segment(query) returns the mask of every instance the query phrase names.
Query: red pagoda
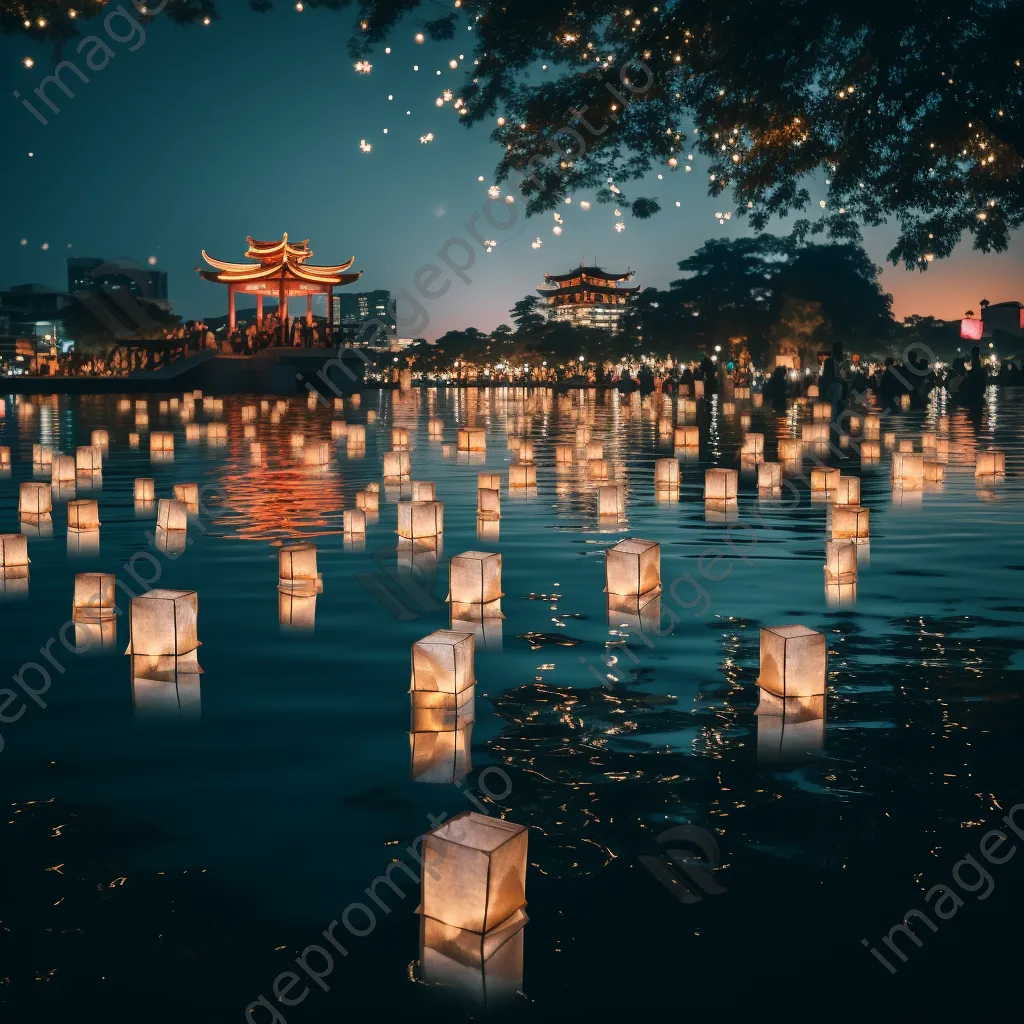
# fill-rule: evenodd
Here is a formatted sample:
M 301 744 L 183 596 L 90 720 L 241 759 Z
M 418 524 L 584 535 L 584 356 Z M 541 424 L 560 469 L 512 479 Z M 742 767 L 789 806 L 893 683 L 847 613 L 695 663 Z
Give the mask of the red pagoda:
M 236 325 L 235 292 L 257 295 L 257 321 L 262 324 L 264 295 L 269 295 L 278 299 L 278 316 L 288 318 L 288 297 L 306 295 L 306 321 L 312 323 L 312 299 L 314 294 L 326 294 L 329 322 L 331 317 L 334 287 L 352 283 L 361 276 L 361 272 L 345 273 L 354 261 L 354 257 L 341 265 L 319 266 L 307 263 L 313 256 L 308 239 L 296 244 L 290 243 L 286 232 L 280 241 L 258 241 L 249 236 L 246 257 L 255 263 L 232 263 L 216 260 L 203 251 L 202 256 L 215 271 L 199 270 L 200 276 L 206 280 L 227 284 L 229 304 L 229 331 L 234 331 Z
M 580 267 L 568 273 L 559 275 L 545 274 L 546 285 L 536 290 L 546 299 L 549 306 L 549 319 L 568 322 L 576 326 L 595 327 L 617 332 L 627 296 L 637 293 L 639 286 L 627 287 L 618 283 L 632 279 L 634 271 L 628 270 L 619 274 L 608 273 L 595 266 L 584 266 L 581 261 Z

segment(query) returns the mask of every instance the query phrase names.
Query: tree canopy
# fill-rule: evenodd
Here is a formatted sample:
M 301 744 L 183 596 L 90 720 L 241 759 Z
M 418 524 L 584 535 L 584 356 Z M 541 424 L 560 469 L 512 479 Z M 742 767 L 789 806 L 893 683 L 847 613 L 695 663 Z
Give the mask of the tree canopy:
M 461 0 L 445 15 L 424 0 L 306 0 L 305 8 L 358 8 L 349 50 L 354 57 L 370 54 L 407 16 L 431 39 L 450 39 L 465 20 L 473 26 L 474 58 L 455 103 L 466 126 L 486 121 L 505 151 L 495 174 L 499 182 L 517 176 L 531 212 L 552 209 L 567 195 L 584 188 L 598 189 L 598 201 L 614 202 L 643 218 L 658 212 L 656 199 L 626 196 L 623 186 L 653 170 L 697 173 L 712 196 L 727 194 L 756 230 L 764 230 L 772 218 L 810 209 L 816 216 L 797 221 L 797 230 L 848 240 L 858 237 L 859 227 L 896 218 L 901 232 L 888 258 L 919 269 L 948 254 L 966 233 L 980 251 L 1003 250 L 1024 219 L 1024 55 L 1020 43 L 1020 4 L 1014 0 L 892 0 L 886 3 L 842 0 L 695 0 L 627 5 L 621 0 Z M 62 41 L 78 34 L 107 9 L 97 0 L 83 0 L 73 21 L 57 0 L 0 0 L 0 29 Z M 136 10 L 186 23 L 216 18 L 216 0 L 135 0 Z M 267 11 L 272 0 L 249 0 L 252 10 Z M 824 197 L 818 209 L 811 194 L 815 186 Z

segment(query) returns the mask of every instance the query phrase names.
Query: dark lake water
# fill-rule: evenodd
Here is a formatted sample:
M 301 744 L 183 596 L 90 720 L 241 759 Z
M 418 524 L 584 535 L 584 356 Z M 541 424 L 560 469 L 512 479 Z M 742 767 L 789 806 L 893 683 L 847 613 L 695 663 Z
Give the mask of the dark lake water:
M 258 410 L 262 396 L 225 397 L 221 414 L 197 406 L 195 423 L 226 423 L 226 441 L 187 441 L 185 424 L 150 396 L 146 428 L 113 397 L 35 398 L 26 412 L 8 396 L 0 434 L 13 466 L 0 485 L 0 532 L 18 531 L 18 484 L 33 477 L 32 443 L 72 452 L 99 427 L 110 431 L 102 481 L 91 482 L 102 522 L 98 551 L 68 543 L 66 501 L 55 501 L 51 536 L 31 536 L 28 590 L 10 581 L 1 607 L 3 675 L 47 691 L 1 730 L 0 793 L 7 807 L 0 931 L 0 1000 L 5 1020 L 240 1020 L 262 994 L 277 1014 L 258 1006 L 251 1020 L 297 1023 L 407 1014 L 450 1022 L 486 1015 L 472 999 L 486 983 L 490 1017 L 611 1019 L 629 1011 L 671 1020 L 693 1014 L 834 1017 L 865 1010 L 884 1018 L 982 992 L 1006 1013 L 1017 959 L 1024 853 L 996 865 L 980 855 L 984 834 L 1000 827 L 1008 837 L 999 856 L 1024 839 L 1001 822 L 1022 797 L 1020 700 L 1024 614 L 1024 395 L 992 389 L 979 410 L 933 405 L 884 417 L 882 430 L 914 440 L 948 414 L 949 457 L 942 483 L 893 497 L 888 447 L 875 465 L 834 454 L 824 459 L 861 478 L 871 540 L 861 551 L 855 601 L 829 606 L 823 576 L 827 508 L 798 480 L 798 502 L 760 502 L 754 476 L 742 473 L 735 519 L 705 513 L 703 469 L 740 465 L 741 423 L 714 406 L 701 422 L 700 454 L 683 461 L 679 501 L 655 501 L 653 460 L 673 453 L 645 402 L 596 391 L 561 400 L 549 392 L 443 390 L 363 394 L 361 407 L 338 413 L 294 399 L 278 419 Z M 501 978 L 464 973 L 460 986 L 430 986 L 419 954 L 418 886 L 402 875 L 371 904 L 365 891 L 414 840 L 442 815 L 481 809 L 529 827 L 528 922 L 504 970 L 515 994 L 503 1002 Z M 409 754 L 410 644 L 447 624 L 448 558 L 468 549 L 502 553 L 504 615 L 478 644 L 471 769 L 459 785 L 413 779 Z M 178 686 L 132 687 L 125 616 L 104 651 L 71 654 L 58 637 L 70 617 L 75 573 L 111 571 L 134 593 L 150 585 L 197 591 L 200 677 Z M 756 715 L 760 626 L 798 622 L 827 635 L 829 662 L 825 717 L 779 730 L 780 719 Z M 408 428 L 413 480 L 432 480 L 445 507 L 441 553 L 396 551 L 396 495 L 384 489 L 363 545 L 342 536 L 342 513 L 380 472 L 393 425 Z M 603 550 L 626 535 L 661 542 L 661 636 L 606 610 Z M 588 419 L 628 496 L 626 521 L 604 527 L 584 468 L 556 471 L 554 449 Z M 135 509 L 133 479 L 153 476 L 159 498 L 183 481 L 209 485 L 180 555 L 153 546 L 154 513 Z M 305 977 L 285 1006 L 274 997 L 274 980 L 355 903 L 374 911 L 372 931 L 348 937 L 321 987 Z M 315 542 L 324 592 L 293 613 L 313 629 L 289 627 L 277 588 L 278 546 L 298 538 Z M 536 493 L 508 494 L 509 432 L 533 439 L 537 465 Z M 696 826 L 712 872 L 671 866 L 666 830 Z M 477 530 L 477 473 L 502 473 L 501 523 Z M 487 429 L 487 452 L 478 463 L 441 451 L 468 417 Z M 767 458 L 800 423 L 740 404 L 764 436 Z M 935 930 L 917 921 L 901 962 L 881 941 L 911 908 L 928 911 Z M 305 468 L 289 441 L 293 432 L 332 443 L 327 472 Z M 976 481 L 975 450 L 993 445 L 1007 453 L 1005 480 Z M 365 453 L 331 438 L 331 419 L 367 422 Z M 174 431 L 174 462 L 150 463 L 149 431 Z M 254 403 L 263 465 L 252 465 L 241 409 Z M 951 887 L 943 918 L 925 897 L 938 884 Z M 428 417 L 444 419 L 443 439 L 428 437 Z M 894 975 L 861 942 L 888 953 Z

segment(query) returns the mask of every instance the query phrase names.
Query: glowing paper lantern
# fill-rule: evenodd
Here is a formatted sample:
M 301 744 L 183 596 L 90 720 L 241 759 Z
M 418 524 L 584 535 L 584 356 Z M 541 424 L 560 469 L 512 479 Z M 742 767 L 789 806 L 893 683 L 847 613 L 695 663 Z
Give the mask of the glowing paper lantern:
M 912 439 L 901 439 L 898 444 L 898 451 L 901 453 L 914 453 L 914 443 Z
M 443 503 L 438 501 L 410 501 L 397 503 L 397 535 L 405 540 L 431 539 L 443 533 Z
M 109 445 L 109 435 L 107 429 L 94 429 L 91 433 L 91 445 L 101 449 L 106 449 Z
M 198 485 L 195 483 L 183 483 L 181 484 L 175 484 L 173 488 L 174 498 L 188 507 L 197 508 L 198 504 Z
M 52 462 L 53 452 L 52 447 L 41 444 L 33 444 L 32 449 L 32 460 L 34 465 L 42 467 L 50 466 Z
M 408 430 L 404 428 L 396 428 L 392 428 L 392 446 L 394 450 L 407 449 L 409 444 L 409 439 Z
M 365 448 L 366 439 L 365 426 L 361 424 L 347 424 L 347 444 L 350 449 L 361 449 Z
M 840 475 L 838 483 L 832 495 L 833 503 L 844 505 L 859 505 L 861 494 L 861 481 L 859 477 L 847 476 Z
M 461 452 L 486 452 L 486 435 L 484 429 L 471 427 L 460 427 L 457 434 L 457 449 Z
M 751 423 L 751 417 L 749 413 L 745 413 L 740 415 L 740 428 L 745 431 L 749 430 Z
M 705 471 L 705 483 L 704 496 L 706 501 L 736 501 L 738 494 L 738 471 L 734 469 L 720 468 L 712 468 Z
M 926 460 L 923 464 L 924 482 L 933 484 L 942 483 L 944 474 L 944 467 L 942 463 L 937 461 Z
M 998 477 L 1005 476 L 1006 470 L 1006 457 L 1004 452 L 996 449 L 977 450 L 975 460 L 975 476 L 989 476 Z
M 134 417 L 134 423 L 137 428 L 146 428 L 149 424 L 149 419 L 148 412 L 143 410 L 144 411 L 136 411 Z
M 53 454 L 51 461 L 51 480 L 54 485 L 73 484 L 76 478 L 75 461 L 72 457 L 58 454 Z
M 499 473 L 484 472 L 478 474 L 478 489 L 496 489 L 500 490 L 501 484 L 501 477 Z
M 590 459 L 587 464 L 589 480 L 607 480 L 610 475 L 610 465 L 608 460 L 602 459 Z
M 556 466 L 567 466 L 572 464 L 574 460 L 574 449 L 572 445 L 566 444 L 557 444 L 555 447 L 555 460 Z
M 841 475 L 839 468 L 823 467 L 812 467 L 810 488 L 813 493 L 835 492 L 838 488 Z
M 721 408 L 722 417 L 730 417 L 735 415 L 736 409 L 735 403 L 731 401 L 723 401 Z
M 317 555 L 315 543 L 297 543 L 282 546 L 279 551 L 279 589 L 293 593 L 309 595 L 322 593 L 322 576 L 317 570 Z
M 763 396 L 761 392 L 757 392 L 752 394 L 751 398 L 752 404 L 754 408 L 761 408 L 763 404 Z
M 881 448 L 880 443 L 876 440 L 866 440 L 861 442 L 861 458 L 862 462 L 875 462 L 879 460 L 881 455 Z
M 377 412 L 371 409 L 367 411 L 366 416 L 366 422 L 369 424 L 375 423 L 377 419 Z
M 758 464 L 757 475 L 758 491 L 763 491 L 774 492 L 780 490 L 782 477 L 782 466 L 778 463 L 762 462 Z
M 90 499 L 80 499 L 69 502 L 67 508 L 69 530 L 96 530 L 100 525 L 97 501 Z
M 448 599 L 452 606 L 452 616 L 459 618 L 471 618 L 476 617 L 463 606 L 479 606 L 476 610 L 482 617 L 502 617 L 500 599 L 504 596 L 501 589 L 502 557 L 497 553 L 467 551 L 452 558 L 450 562 L 450 587 Z
M 77 471 L 86 472 L 97 472 L 102 470 L 102 454 L 99 448 L 91 446 L 81 446 L 76 449 L 75 463 Z
M 328 442 L 324 441 L 318 441 L 305 445 L 303 451 L 303 464 L 307 466 L 321 467 L 329 465 L 330 459 L 330 446 Z
M 480 487 L 478 491 L 478 500 L 477 511 L 478 519 L 489 521 L 494 521 L 500 519 L 500 489 L 494 488 L 486 488 Z
M 901 409 L 906 410 L 910 408 L 910 394 L 902 394 L 900 397 L 900 403 Z
M 73 598 L 73 617 L 75 621 L 94 622 L 112 618 L 118 614 L 116 606 L 116 578 L 115 574 L 97 573 L 82 573 L 75 576 Z
M 782 698 L 817 696 L 825 694 L 827 674 L 827 649 L 825 636 L 802 625 L 785 625 L 787 626 L 762 627 L 760 631 L 760 673 L 756 684 L 762 689 Z
M 432 501 L 436 500 L 435 486 L 434 482 L 426 481 L 413 481 L 411 485 L 411 495 L 412 501 Z
M 820 393 L 818 385 L 811 384 L 807 387 L 806 396 L 809 398 L 818 398 Z
M 868 414 L 864 419 L 862 432 L 865 439 L 878 440 L 880 436 L 880 426 L 881 422 L 880 417 L 876 414 Z
M 978 341 L 982 340 L 984 327 L 983 319 L 977 318 L 965 318 L 961 319 L 960 330 L 960 338 L 963 340 Z
M 734 388 L 734 398 L 738 400 L 748 400 L 751 396 L 751 392 L 749 387 L 742 386 Z
M 673 442 L 675 448 L 699 448 L 699 427 L 690 425 L 689 426 L 677 426 L 674 429 Z
M 118 412 L 130 412 L 132 409 L 132 404 L 130 399 L 120 399 L 118 403 Z
M 948 433 L 949 429 L 949 416 L 944 414 L 937 418 L 937 430 L 942 433 Z
M 693 383 L 693 390 L 695 398 L 703 398 L 705 393 L 705 386 L 703 380 L 695 380 Z
M 586 424 L 581 424 L 576 427 L 575 436 L 575 443 L 576 447 L 585 447 L 590 441 L 592 432 L 590 426 Z
M 832 416 L 832 406 L 830 402 L 820 401 L 812 403 L 812 415 L 814 420 L 831 420 Z
M 128 438 L 129 446 L 134 449 L 139 447 L 140 441 L 140 435 L 136 432 L 129 432 Z
M 0 468 L 9 469 L 11 464 L 10 450 L 9 446 L 0 446 Z
M 621 485 L 613 484 L 599 486 L 598 491 L 598 510 L 599 516 L 616 518 L 625 515 L 626 509 L 625 488 Z
M 28 556 L 27 537 L 21 533 L 0 535 L 0 570 L 4 575 L 21 571 L 27 573 L 30 560 Z
M 742 454 L 757 459 L 763 458 L 764 442 L 764 435 L 760 433 L 748 433 L 744 439 L 742 447 Z
M 852 539 L 834 539 L 826 542 L 826 560 L 824 570 L 827 583 L 847 583 L 857 581 L 857 545 Z
M 524 826 L 467 811 L 448 820 L 427 834 L 424 840 L 424 862 L 433 864 L 433 870 L 423 872 L 421 913 L 426 917 L 452 927 L 479 934 L 489 933 L 503 925 L 526 905 L 525 880 L 527 857 L 527 830 Z
M 253 464 L 258 465 L 262 463 L 263 455 L 263 443 L 255 442 L 250 445 L 250 462 Z
M 156 589 L 131 600 L 129 607 L 129 621 L 130 639 L 126 654 L 133 656 L 132 671 L 135 676 L 143 665 L 164 670 L 177 671 L 179 667 L 199 671 L 196 652 L 199 645 L 197 633 L 198 599 L 195 591 Z
M 606 550 L 606 593 L 622 597 L 652 597 L 661 593 L 660 560 L 660 543 L 636 538 L 626 538 Z
M 137 501 L 155 501 L 155 481 L 151 478 L 136 478 L 134 482 L 134 499 Z
M 342 437 L 347 437 L 347 423 L 343 420 L 332 420 L 331 425 L 331 437 L 336 440 Z
M 831 509 L 831 534 L 833 539 L 866 540 L 869 536 L 870 513 L 868 508 L 856 505 L 846 505 L 834 504 Z
M 903 452 L 894 452 L 892 457 L 891 476 L 892 482 L 908 489 L 920 488 L 924 478 L 924 462 L 923 455 Z
M 474 671 L 475 639 L 472 632 L 438 630 L 412 645 L 412 671 L 410 689 L 413 712 L 413 728 L 418 729 L 432 722 L 442 728 L 472 720 L 475 678 Z
M 356 535 L 361 535 L 366 533 L 366 514 L 364 509 L 358 508 L 343 511 L 343 529 L 345 534 Z
M 794 439 L 781 439 L 778 443 L 778 453 L 780 461 L 790 463 L 801 462 L 803 455 L 803 441 Z
M 172 499 L 160 499 L 158 503 L 157 515 L 158 521 L 158 528 L 169 532 L 186 531 L 188 522 L 186 506 L 182 502 Z
M 36 481 L 25 481 L 20 484 L 19 495 L 19 515 L 30 516 L 41 516 L 52 512 L 52 494 L 50 484 Z
M 585 458 L 587 461 L 603 459 L 604 455 L 603 450 L 603 443 L 590 441 L 585 447 Z
M 536 467 L 533 463 L 528 464 L 524 463 L 512 463 L 509 467 L 509 489 L 522 489 L 536 486 Z
M 356 492 L 356 507 L 365 511 L 377 512 L 379 508 L 379 492 L 366 490 Z
M 398 481 L 410 478 L 411 472 L 410 456 L 407 450 L 386 452 L 383 456 L 383 476 L 385 481 Z
M 656 489 L 678 488 L 680 484 L 680 470 L 678 461 L 673 458 L 663 458 L 655 460 L 654 471 L 654 479 Z
M 156 431 L 150 434 L 150 449 L 151 453 L 158 452 L 173 452 L 174 448 L 174 440 L 173 433 Z
M 534 450 L 532 441 L 526 440 L 522 440 L 519 447 L 517 459 L 522 463 L 532 463 L 534 460 Z
M 697 409 L 697 404 L 695 399 L 689 398 L 683 398 L 679 400 L 677 408 L 677 421 L 681 422 L 685 418 L 696 415 Z
M 801 426 L 801 436 L 803 441 L 814 443 L 821 443 L 829 441 L 830 433 L 830 424 L 827 422 L 815 422 L 813 423 L 806 423 Z

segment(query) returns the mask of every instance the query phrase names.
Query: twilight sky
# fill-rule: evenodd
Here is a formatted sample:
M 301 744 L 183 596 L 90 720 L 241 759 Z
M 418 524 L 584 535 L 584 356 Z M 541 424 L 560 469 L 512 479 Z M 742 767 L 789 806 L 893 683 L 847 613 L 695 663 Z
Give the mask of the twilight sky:
M 6 85 L 0 155 L 6 202 L 0 226 L 0 287 L 32 281 L 65 288 L 68 255 L 127 256 L 167 271 L 173 308 L 187 319 L 226 312 L 226 290 L 198 279 L 202 248 L 221 259 L 242 260 L 247 238 L 309 237 L 318 263 L 339 263 L 353 255 L 364 276 L 354 288 L 413 292 L 416 272 L 456 235 L 466 242 L 448 247 L 452 261 L 471 264 L 440 297 L 399 308 L 407 333 L 435 337 L 454 327 L 491 328 L 506 320 L 510 305 L 542 282 L 544 271 L 561 272 L 585 259 L 615 271 L 633 268 L 639 285 L 665 287 L 677 275 L 676 264 L 709 237 L 738 236 L 748 230 L 735 219 L 720 225 L 714 213 L 731 209 L 725 198 L 708 199 L 703 161 L 625 189 L 629 195 L 658 196 L 664 211 L 643 223 L 582 193 L 561 209 L 562 233 L 556 237 L 551 213 L 525 219 L 523 203 L 495 206 L 492 216 L 517 220 L 502 230 L 484 219 L 498 150 L 485 125 L 463 128 L 451 103 L 435 106 L 445 89 L 458 90 L 474 37 L 464 26 L 452 42 L 415 44 L 419 21 L 408 18 L 387 53 L 377 51 L 370 75 L 356 73 L 345 49 L 352 12 L 298 11 L 287 4 L 265 16 L 231 8 L 209 27 L 180 28 L 158 16 L 144 28 L 145 37 L 122 16 L 87 27 L 110 48 L 106 55 L 91 46 L 65 53 L 90 80 L 86 84 L 69 68 L 61 76 L 76 95 L 71 100 L 53 86 L 46 93 L 60 110 L 55 114 L 32 93 L 55 66 L 52 52 L 25 39 L 0 38 L 0 72 Z M 1007 254 L 983 256 L 962 245 L 952 259 L 933 264 L 925 275 L 886 265 L 882 283 L 894 295 L 897 318 L 916 313 L 957 318 L 980 300 L 1024 299 L 1024 261 L 1020 234 Z M 882 264 L 896 229 L 866 230 L 865 242 L 876 263 Z M 44 126 L 11 94 L 18 89 L 50 122 Z M 499 242 L 489 254 L 464 226 L 471 217 L 479 237 Z

